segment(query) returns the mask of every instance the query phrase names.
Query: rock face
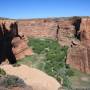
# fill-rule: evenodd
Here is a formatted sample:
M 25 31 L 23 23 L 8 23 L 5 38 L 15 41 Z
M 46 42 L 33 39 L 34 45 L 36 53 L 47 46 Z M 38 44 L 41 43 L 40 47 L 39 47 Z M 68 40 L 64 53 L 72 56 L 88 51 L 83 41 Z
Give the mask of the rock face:
M 16 39 L 15 37 L 12 41 L 12 44 L 14 44 L 14 47 L 12 48 L 13 52 L 15 55 L 18 61 L 19 58 L 20 59 L 24 58 L 26 56 L 32 55 L 33 54 L 31 49 L 28 47 L 27 42 L 26 40 L 18 38 L 17 36 Z
M 88 43 L 90 39 L 90 18 L 83 18 L 82 21 L 80 30 L 81 32 L 81 39 L 84 43 L 84 40 L 86 44 L 86 41 L 89 46 L 90 43 Z
M 58 40 L 58 41 L 61 45 L 65 45 L 69 46 L 69 49 L 67 57 L 68 57 L 67 60 L 67 64 L 69 64 L 75 68 L 84 72 L 89 73 L 90 73 L 90 42 L 89 44 L 90 38 L 90 17 L 76 17 L 72 18 L 58 18 L 38 19 L 22 20 L 17 20 L 18 24 L 19 34 L 22 35 L 27 38 L 28 37 L 45 38 L 51 38 L 57 40 Z M 23 50 L 25 47 L 25 49 L 27 48 L 26 42 L 21 40 L 22 41 L 17 40 L 13 42 L 15 42 L 17 41 L 18 47 L 14 48 L 13 48 L 15 53 L 17 52 L 21 52 L 23 47 Z M 25 55 L 29 54 L 31 55 L 32 50 L 28 51 L 26 50 L 27 51 L 25 52 L 19 53 L 19 54 L 15 56 L 18 58 L 22 58 L 25 53 Z M 6 21 L 8 22 L 7 25 L 8 27 L 8 23 L 10 23 L 14 20 L 9 21 L 11 20 L 5 20 L 4 19 L 5 23 Z M 20 44 L 18 43 L 22 43 L 22 45 Z M 2 21 L 0 21 L 1 23 L 3 20 L 2 19 Z M 26 53 L 27 52 L 29 53 Z
M 31 37 L 46 37 L 55 39 L 56 37 L 57 24 L 52 20 L 48 20 L 39 19 L 35 20 L 24 20 L 18 21 L 18 24 L 20 33 L 21 33 L 26 36 Z
M 70 45 L 71 42 L 74 36 L 74 34 L 75 30 L 73 25 L 72 24 L 71 20 L 62 20 L 64 19 L 59 20 L 53 19 L 55 20 L 51 19 L 35 19 L 37 20 L 33 19 L 35 20 L 18 20 L 19 32 L 19 33 L 29 37 L 37 37 L 35 38 L 39 37 L 50 38 L 58 40 L 62 45 Z
M 75 46 L 70 49 L 69 49 L 67 61 L 67 64 L 69 64 L 73 67 L 83 72 L 90 73 L 90 18 L 82 18 L 82 19 L 79 32 L 80 32 L 80 40 L 81 40 L 79 45 Z
M 75 29 L 74 26 L 72 24 L 71 21 L 68 20 L 62 20 L 57 23 L 59 25 L 58 34 L 56 36 L 57 36 L 57 40 L 58 40 L 58 42 L 60 42 L 61 45 L 66 45 L 66 46 L 70 46 L 71 42 L 73 40 L 74 34 L 75 33 Z M 58 35 L 58 36 L 57 36 Z
M 14 46 L 12 49 L 14 54 L 15 54 L 17 60 L 25 57 L 25 56 L 32 55 L 32 50 L 28 47 L 26 38 L 23 36 L 21 40 L 20 37 L 14 37 L 12 41 L 12 46 Z M 0 24 L 2 28 L 2 23 L 5 23 L 5 26 L 7 30 L 10 30 L 10 25 L 15 22 L 17 21 L 15 20 L 0 20 Z M 22 36 L 22 35 L 21 34 L 21 36 Z
M 67 64 L 68 64 L 72 65 L 70 66 L 77 69 L 83 72 L 89 72 L 90 68 L 89 70 L 89 65 L 87 53 L 87 48 L 83 46 L 73 46 L 73 47 L 69 49 L 67 59 Z

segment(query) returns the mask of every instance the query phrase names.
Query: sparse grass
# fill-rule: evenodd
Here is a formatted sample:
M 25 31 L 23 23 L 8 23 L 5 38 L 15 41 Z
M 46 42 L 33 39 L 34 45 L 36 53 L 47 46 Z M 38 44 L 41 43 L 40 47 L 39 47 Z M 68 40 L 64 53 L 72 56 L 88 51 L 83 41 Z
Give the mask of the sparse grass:
M 75 69 L 73 69 L 74 73 L 74 76 L 70 77 L 70 81 L 72 82 L 72 88 L 77 88 L 81 89 L 88 90 L 90 89 L 90 75 L 83 73 L 82 72 Z
M 24 64 L 29 66 L 30 67 L 39 68 L 37 69 L 43 70 L 45 62 L 44 63 L 45 56 L 42 54 L 35 54 L 31 56 L 28 56 L 17 62 L 20 64 Z
M 8 75 L 0 77 L 0 86 L 3 86 L 7 88 L 18 87 L 24 87 L 25 85 L 24 81 L 16 76 L 11 75 Z

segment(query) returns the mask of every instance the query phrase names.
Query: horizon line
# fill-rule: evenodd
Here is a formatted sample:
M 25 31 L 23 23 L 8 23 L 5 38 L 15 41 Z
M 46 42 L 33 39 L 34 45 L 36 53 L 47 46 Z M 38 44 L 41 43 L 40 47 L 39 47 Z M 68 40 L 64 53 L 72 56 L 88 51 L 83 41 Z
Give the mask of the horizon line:
M 37 17 L 25 18 L 17 18 L 5 17 L 0 17 L 0 19 L 9 19 L 16 20 L 29 19 L 48 19 L 61 18 L 65 18 L 78 17 L 90 17 L 90 16 L 82 16 L 76 15 L 78 16 L 74 15 L 76 16 L 58 16 L 54 17 L 56 16 L 53 16 L 49 17 L 51 16 L 47 17 Z

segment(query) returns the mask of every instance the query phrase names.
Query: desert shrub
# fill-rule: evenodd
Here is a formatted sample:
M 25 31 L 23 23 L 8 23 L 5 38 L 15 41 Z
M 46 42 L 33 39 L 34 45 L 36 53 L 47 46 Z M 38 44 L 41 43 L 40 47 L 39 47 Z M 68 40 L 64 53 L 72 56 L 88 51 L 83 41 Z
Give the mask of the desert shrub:
M 63 85 L 67 87 L 70 87 L 69 80 L 68 76 L 69 77 L 73 75 L 73 72 L 67 64 L 66 66 L 66 60 L 68 47 L 66 46 L 60 46 L 58 42 L 54 40 L 48 39 L 43 39 L 29 38 L 29 40 L 28 44 L 31 48 L 32 46 L 33 51 L 38 54 L 38 55 L 43 54 L 45 55 L 44 64 L 44 65 L 39 64 L 43 67 L 43 70 L 43 71 L 50 75 L 54 77 L 60 82 L 61 82 L 61 78 L 63 78 Z M 42 68 L 40 68 L 41 69 L 42 71 Z
M 6 75 L 6 73 L 1 67 L 0 70 L 0 75 Z
M 6 78 L 5 76 L 2 82 L 2 86 L 3 85 L 6 87 L 17 87 L 15 86 L 21 87 L 25 86 L 25 84 L 23 80 L 15 76 L 11 75 L 7 75 Z

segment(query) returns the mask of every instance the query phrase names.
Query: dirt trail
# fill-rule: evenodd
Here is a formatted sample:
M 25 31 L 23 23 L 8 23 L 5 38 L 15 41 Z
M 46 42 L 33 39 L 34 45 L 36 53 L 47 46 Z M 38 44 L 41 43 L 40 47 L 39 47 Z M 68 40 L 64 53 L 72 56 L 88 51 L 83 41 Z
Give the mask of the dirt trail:
M 24 80 L 24 82 L 28 85 L 30 85 L 33 89 L 34 90 L 58 90 L 59 86 L 60 87 L 62 86 L 53 78 L 49 76 L 43 72 L 34 68 L 31 68 L 25 65 L 22 65 L 18 67 L 13 67 L 10 65 L 4 65 L 0 66 L 2 68 L 6 71 L 6 73 L 10 75 L 14 75 L 19 77 Z

